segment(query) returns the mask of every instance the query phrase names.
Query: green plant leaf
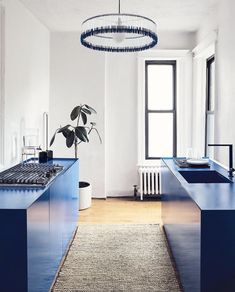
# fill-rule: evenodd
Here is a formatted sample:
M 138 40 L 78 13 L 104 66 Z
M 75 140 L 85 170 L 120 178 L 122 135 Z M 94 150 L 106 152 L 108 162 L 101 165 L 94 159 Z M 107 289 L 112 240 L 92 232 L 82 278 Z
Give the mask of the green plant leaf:
M 52 137 L 50 142 L 50 146 L 52 146 L 53 142 L 54 144 L 55 137 L 58 131 L 58 129 L 57 129 Z
M 85 142 L 89 142 L 88 135 L 86 130 L 85 127 L 79 126 L 75 128 L 75 132 L 76 136 L 82 141 Z
M 83 112 L 87 114 L 91 115 L 91 111 L 83 107 L 81 110 Z
M 87 122 L 87 115 L 83 112 L 81 112 L 81 116 L 84 124 L 85 126 Z
M 78 117 L 79 113 L 79 112 L 81 109 L 81 107 L 80 106 L 76 106 L 72 111 L 70 115 L 70 117 L 72 121 L 76 119 Z
M 65 128 L 62 132 L 63 136 L 66 138 L 67 138 L 71 131 L 72 130 L 66 129 Z
M 66 137 L 66 146 L 69 148 L 73 145 L 75 136 L 74 131 L 70 131 L 69 135 Z
M 89 141 L 88 134 L 86 128 L 87 127 L 80 126 L 78 127 L 79 129 L 83 134 L 85 136 L 87 140 L 88 143 Z
M 58 131 L 58 133 L 62 133 L 65 138 L 67 138 L 68 134 L 71 132 L 68 128 L 72 125 L 69 125 L 69 124 L 65 126 L 60 128 Z
M 64 131 L 64 130 L 69 128 L 71 126 L 69 124 L 65 126 L 58 129 L 58 133 L 60 133 Z
M 97 113 L 95 109 L 91 107 L 86 104 L 85 103 L 86 108 L 91 111 L 91 112 L 96 114 Z

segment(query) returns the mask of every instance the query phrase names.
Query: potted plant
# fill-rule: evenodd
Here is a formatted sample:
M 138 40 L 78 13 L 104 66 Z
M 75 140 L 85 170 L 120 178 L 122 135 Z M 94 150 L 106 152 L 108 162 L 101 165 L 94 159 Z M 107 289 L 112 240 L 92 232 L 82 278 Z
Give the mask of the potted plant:
M 101 144 L 102 142 L 99 132 L 96 127 L 96 123 L 92 122 L 88 123 L 88 116 L 93 115 L 91 114 L 96 114 L 96 110 L 86 104 L 75 106 L 70 115 L 70 120 L 75 121 L 75 125 L 68 124 L 57 129 L 52 137 L 50 143 L 50 147 L 54 143 L 56 135 L 60 133 L 65 137 L 66 141 L 66 145 L 69 149 L 74 145 L 74 150 L 75 158 L 78 158 L 78 145 L 81 143 L 89 143 L 89 136 L 92 132 L 96 132 Z M 87 182 L 79 182 L 79 189 L 80 193 L 79 200 L 79 208 L 80 210 L 88 208 L 91 206 L 91 185 Z

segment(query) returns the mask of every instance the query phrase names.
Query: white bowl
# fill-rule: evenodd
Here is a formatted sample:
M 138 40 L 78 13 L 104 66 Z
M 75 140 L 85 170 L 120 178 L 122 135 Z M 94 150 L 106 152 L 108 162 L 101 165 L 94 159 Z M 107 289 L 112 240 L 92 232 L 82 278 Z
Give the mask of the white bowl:
M 209 161 L 209 159 L 202 159 L 190 158 L 192 159 L 187 159 L 187 163 L 193 165 L 208 165 Z

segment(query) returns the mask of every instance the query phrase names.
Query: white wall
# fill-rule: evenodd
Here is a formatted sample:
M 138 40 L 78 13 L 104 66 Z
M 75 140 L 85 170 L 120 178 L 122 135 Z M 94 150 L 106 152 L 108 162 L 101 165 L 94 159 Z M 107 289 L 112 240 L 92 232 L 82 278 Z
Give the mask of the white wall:
M 106 159 L 106 175 L 105 179 L 107 196 L 124 196 L 133 195 L 133 185 L 138 183 L 137 176 L 137 92 L 137 54 L 127 54 L 114 53 L 106 55 L 106 129 L 105 133 L 106 137 L 106 151 L 105 155 Z
M 40 132 L 40 141 L 42 144 L 42 119 L 44 111 L 48 111 L 49 105 L 49 39 L 50 37 L 49 32 L 21 3 L 17 0 L 8 0 L 3 2 L 5 7 L 5 165 L 9 166 L 19 161 L 20 157 L 22 141 L 22 135 L 24 135 L 27 128 L 38 128 Z
M 218 6 L 215 5 L 213 9 L 214 10 L 209 11 L 207 17 L 206 16 L 202 22 L 200 27 L 196 33 L 196 43 L 198 44 L 205 40 L 211 33 L 213 31 L 217 30 L 218 26 L 218 17 L 219 11 Z M 220 0 L 217 2 L 221 1 L 222 2 L 225 0 Z
M 233 32 L 233 28 L 235 24 L 234 14 L 235 12 L 235 2 L 232 0 L 221 0 L 219 3 L 218 10 L 213 12 L 202 25 L 197 34 L 197 43 L 200 43 L 201 41 L 206 42 L 211 33 L 217 31 L 218 33 L 215 51 L 216 69 L 216 91 L 215 114 L 215 143 L 232 143 L 235 145 L 234 121 L 235 103 L 234 95 L 235 97 L 235 73 L 234 69 L 235 65 L 235 36 Z M 215 159 L 225 165 L 228 165 L 228 149 L 224 148 L 216 148 L 215 153 Z M 195 121 L 201 122 L 200 114 L 196 114 Z M 196 112 L 202 112 L 203 110 L 199 103 Z M 201 140 L 203 144 L 204 137 Z M 200 134 L 204 136 L 204 133 Z
M 175 32 L 167 31 L 159 31 L 158 34 L 159 38 L 157 46 L 157 50 L 183 50 L 188 49 L 190 50 L 194 48 L 196 41 L 196 33 L 194 32 L 181 32 L 173 31 Z
M 77 105 L 86 103 L 96 109 L 97 115 L 91 116 L 91 121 L 96 121 L 98 129 L 103 140 L 103 144 L 99 143 L 98 137 L 93 134 L 88 144 L 83 143 L 79 145 L 78 155 L 80 159 L 80 180 L 88 181 L 92 184 L 93 192 L 93 197 L 105 197 L 105 191 L 105 136 L 104 132 L 105 114 L 105 54 L 99 53 L 86 49 L 80 45 L 79 33 L 57 33 L 55 32 L 51 34 L 51 70 L 50 111 L 49 117 L 50 123 L 50 129 L 51 137 L 55 130 L 61 125 L 65 125 L 70 122 L 70 114 L 72 109 Z M 73 149 L 68 149 L 65 144 L 65 140 L 62 135 L 58 135 L 55 142 L 52 147 L 55 156 L 60 157 L 74 157 L 74 153 Z
M 215 140 L 219 143 L 232 143 L 235 145 L 234 119 L 235 107 L 235 69 L 235 35 L 233 32 L 235 24 L 234 14 L 235 12 L 235 1 L 231 0 L 223 0 L 220 4 L 219 9 L 218 32 L 218 39 L 216 56 L 217 64 L 217 97 L 215 119 Z M 222 163 L 228 165 L 228 149 L 218 149 L 216 158 Z
M 0 169 L 1 169 L 4 162 L 4 106 L 4 86 L 5 88 L 4 79 L 4 70 L 5 72 L 4 65 L 4 43 L 5 45 L 4 37 L 4 33 L 5 27 L 4 29 L 5 24 L 4 9 L 0 1 Z

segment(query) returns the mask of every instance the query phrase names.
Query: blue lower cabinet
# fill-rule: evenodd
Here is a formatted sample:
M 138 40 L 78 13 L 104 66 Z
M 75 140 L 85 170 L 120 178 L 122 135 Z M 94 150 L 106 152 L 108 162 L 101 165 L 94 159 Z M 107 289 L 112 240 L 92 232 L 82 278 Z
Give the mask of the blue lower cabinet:
M 51 252 L 50 245 L 50 192 L 48 189 L 27 211 L 27 239 L 28 247 L 27 245 L 28 261 L 28 284 L 29 291 L 43 291 L 43 287 L 47 288 L 46 291 L 49 289 L 51 281 L 47 274 L 50 267 L 51 260 L 50 253 Z
M 49 291 L 57 272 L 63 257 L 66 253 L 67 249 L 76 229 L 78 217 L 78 160 L 72 159 L 54 159 L 54 163 L 63 164 L 65 169 L 44 191 L 40 190 L 21 194 L 27 197 L 22 198 L 28 206 L 24 209 L 0 209 L 0 226 L 1 230 L 0 241 L 0 254 L 1 258 L 0 269 L 0 291 L 15 292 L 44 292 Z M 18 195 L 13 194 L 12 198 L 19 200 Z M 31 204 L 28 204 L 30 195 L 32 199 Z M 13 191 L 8 190 L 10 196 Z
M 28 266 L 27 263 L 27 219 L 25 210 L 1 210 L 0 215 L 0 282 L 0 291 L 27 291 L 28 286 L 27 281 L 28 280 L 27 273 Z
M 162 205 L 162 218 L 163 226 L 172 255 L 175 261 L 177 270 L 180 278 L 184 292 L 235 292 L 235 198 L 235 184 L 189 184 L 184 181 L 178 173 L 177 168 L 171 160 L 164 160 L 162 164 L 161 173 Z
M 184 291 L 189 292 L 200 292 L 200 254 L 201 250 L 200 243 L 200 233 L 201 229 L 200 222 L 200 211 L 195 204 L 190 198 L 179 182 L 168 168 L 163 165 L 161 172 L 162 202 L 162 215 L 163 227 L 176 264 Z

